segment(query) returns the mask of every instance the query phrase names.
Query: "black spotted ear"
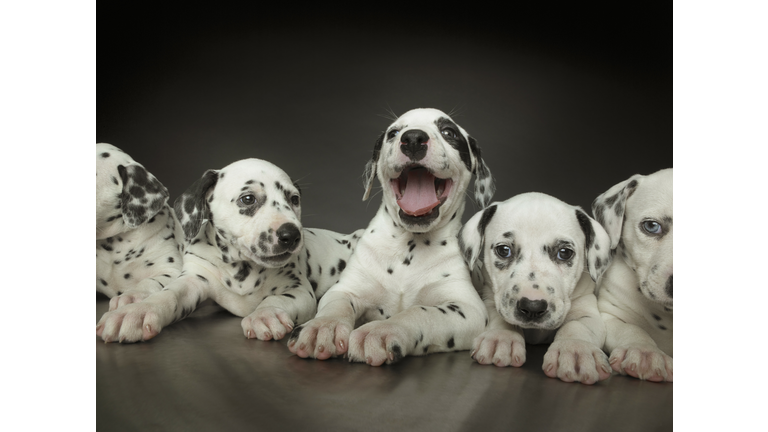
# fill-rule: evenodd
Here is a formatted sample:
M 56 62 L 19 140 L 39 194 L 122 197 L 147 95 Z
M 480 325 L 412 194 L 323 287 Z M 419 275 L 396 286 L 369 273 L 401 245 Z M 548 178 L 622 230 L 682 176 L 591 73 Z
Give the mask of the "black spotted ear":
M 596 282 L 609 266 L 613 256 L 610 252 L 610 247 L 611 241 L 606 231 L 598 222 L 587 215 L 582 209 L 577 207 L 575 211 L 576 218 L 585 236 L 585 252 L 589 273 L 592 279 Z
M 592 212 L 594 217 L 604 228 L 611 240 L 611 249 L 615 249 L 620 241 L 621 234 L 624 217 L 626 202 L 635 190 L 639 183 L 645 176 L 637 174 L 615 185 L 595 199 L 592 205 Z
M 459 246 L 463 256 L 470 269 L 474 268 L 476 262 L 482 262 L 482 252 L 484 245 L 485 230 L 493 217 L 497 209 L 497 205 L 495 204 L 473 215 L 461 229 L 458 235 Z
M 202 225 L 203 220 L 208 218 L 209 208 L 206 198 L 207 193 L 209 189 L 216 185 L 219 177 L 219 171 L 215 170 L 207 170 L 200 179 L 196 181 L 181 195 L 174 201 L 174 209 L 183 229 L 186 241 L 190 241 L 196 237 Z
M 141 165 L 135 162 L 124 166 L 119 164 L 117 168 L 122 181 L 121 210 L 123 219 L 126 226 L 133 228 L 137 227 L 153 217 L 164 207 L 169 197 L 168 189 Z
M 490 202 L 495 192 L 495 187 L 493 178 L 489 169 L 482 158 L 480 149 L 475 139 L 470 136 L 469 141 L 470 152 L 472 161 L 472 171 L 475 175 L 474 193 L 475 199 L 481 209 L 485 208 Z
M 376 176 L 376 168 L 385 133 L 383 131 L 377 140 L 374 146 L 372 158 L 366 164 L 363 175 L 363 183 L 365 190 L 363 201 L 367 200 L 369 198 Z

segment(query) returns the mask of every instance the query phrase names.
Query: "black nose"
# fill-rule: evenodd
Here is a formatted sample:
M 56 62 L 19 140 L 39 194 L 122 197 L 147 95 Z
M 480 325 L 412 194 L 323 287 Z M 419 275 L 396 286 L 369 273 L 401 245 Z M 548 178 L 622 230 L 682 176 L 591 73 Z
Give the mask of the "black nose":
M 279 243 L 288 249 L 293 249 L 298 243 L 301 239 L 301 232 L 299 228 L 295 225 L 291 223 L 285 223 L 279 227 L 276 234 L 278 238 Z
M 523 316 L 528 319 L 538 319 L 544 316 L 547 310 L 547 301 L 543 300 L 531 300 L 525 297 L 518 301 L 517 307 L 517 311 Z
M 423 159 L 426 155 L 428 147 L 426 143 L 429 141 L 429 137 L 423 130 L 413 129 L 404 133 L 401 137 L 401 143 L 400 148 L 402 152 L 412 160 L 417 161 Z
M 668 279 L 665 287 L 665 291 L 667 295 L 671 298 L 673 298 L 673 285 L 672 280 L 673 278 L 671 274 Z

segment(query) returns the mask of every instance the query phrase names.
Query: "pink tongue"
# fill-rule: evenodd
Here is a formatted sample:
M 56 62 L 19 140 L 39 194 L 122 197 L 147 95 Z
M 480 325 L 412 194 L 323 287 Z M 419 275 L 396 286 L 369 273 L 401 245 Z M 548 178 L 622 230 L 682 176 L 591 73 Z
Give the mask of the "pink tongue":
M 409 170 L 406 188 L 402 197 L 397 202 L 401 209 L 407 214 L 413 216 L 420 216 L 426 214 L 440 203 L 436 195 L 435 188 L 435 177 L 430 174 L 427 170 L 421 169 Z

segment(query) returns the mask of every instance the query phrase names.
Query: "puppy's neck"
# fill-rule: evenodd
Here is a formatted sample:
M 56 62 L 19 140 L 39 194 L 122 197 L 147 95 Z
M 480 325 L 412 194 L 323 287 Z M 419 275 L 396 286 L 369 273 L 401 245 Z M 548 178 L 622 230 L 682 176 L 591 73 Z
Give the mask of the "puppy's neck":
M 418 236 L 427 239 L 440 239 L 455 238 L 461 227 L 461 219 L 464 208 L 463 202 L 447 214 L 441 214 L 439 222 L 428 231 L 417 231 L 417 227 L 410 226 L 403 223 L 398 216 L 400 208 L 395 205 L 394 208 L 386 203 L 382 203 L 376 215 L 371 222 L 367 231 L 376 230 L 373 232 L 380 232 L 394 238 L 404 235 L 408 237 Z

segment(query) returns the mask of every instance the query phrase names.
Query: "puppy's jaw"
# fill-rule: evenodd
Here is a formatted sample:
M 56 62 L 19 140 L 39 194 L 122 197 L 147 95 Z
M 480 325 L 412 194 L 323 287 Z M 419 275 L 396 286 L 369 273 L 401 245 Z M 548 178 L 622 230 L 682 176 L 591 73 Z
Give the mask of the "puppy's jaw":
M 303 236 L 291 250 L 279 244 L 274 228 L 267 232 L 262 232 L 257 236 L 249 234 L 234 238 L 233 245 L 239 253 L 241 258 L 247 259 L 255 263 L 260 266 L 268 268 L 279 268 L 284 266 L 293 260 L 304 247 Z M 301 226 L 297 225 L 300 230 Z

